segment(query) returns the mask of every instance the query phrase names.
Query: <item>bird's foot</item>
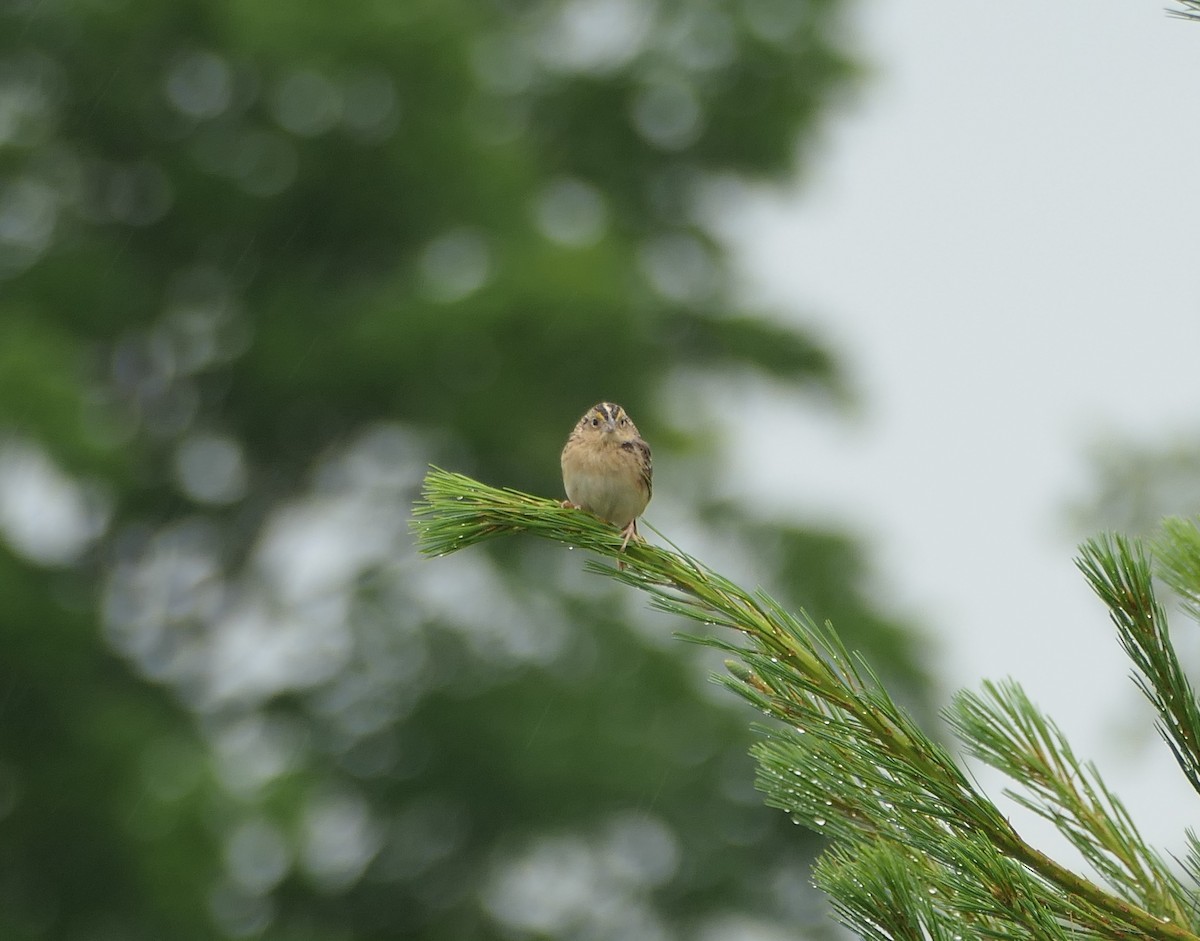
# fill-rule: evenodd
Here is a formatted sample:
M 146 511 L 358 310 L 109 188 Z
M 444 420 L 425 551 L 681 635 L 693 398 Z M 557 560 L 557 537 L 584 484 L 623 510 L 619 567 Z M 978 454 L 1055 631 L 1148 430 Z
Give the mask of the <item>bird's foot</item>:
M 623 537 L 620 549 L 623 553 L 631 539 L 641 539 L 636 528 L 636 518 L 620 531 Z

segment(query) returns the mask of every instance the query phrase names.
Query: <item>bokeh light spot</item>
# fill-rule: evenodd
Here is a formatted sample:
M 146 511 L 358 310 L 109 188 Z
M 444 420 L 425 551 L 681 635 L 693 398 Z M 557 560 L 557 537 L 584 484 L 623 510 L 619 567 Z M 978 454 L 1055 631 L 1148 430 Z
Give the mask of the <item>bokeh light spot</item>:
M 268 784 L 294 768 L 299 763 L 306 741 L 297 726 L 281 718 L 251 713 L 234 722 L 222 726 L 214 732 L 213 744 L 218 760 L 216 767 L 222 783 L 231 793 L 244 797 L 251 797 Z
M 362 139 L 372 141 L 383 140 L 393 132 L 399 121 L 400 105 L 394 81 L 388 74 L 378 69 L 365 69 L 351 73 L 342 82 L 342 122 L 348 130 Z
M 211 119 L 224 113 L 229 106 L 233 91 L 233 75 L 229 64 L 222 58 L 208 51 L 197 51 L 178 56 L 169 67 L 165 83 L 165 88 L 168 99 L 177 110 L 184 114 L 197 119 Z
M 74 561 L 106 529 L 109 513 L 106 502 L 63 472 L 40 447 L 30 442 L 11 439 L 0 443 L 0 533 L 14 550 L 28 559 L 43 565 L 65 565 Z
M 222 881 L 210 892 L 209 903 L 210 914 L 223 936 L 234 938 L 246 938 L 262 934 L 274 919 L 275 908 L 271 897 L 247 893 L 234 883 Z
M 51 244 L 58 216 L 58 198 L 55 190 L 44 182 L 32 176 L 22 176 L 12 180 L 0 189 L 0 276 L 10 275 L 33 264 Z
M 224 855 L 227 869 L 232 880 L 247 893 L 260 895 L 274 888 L 288 872 L 291 862 L 291 850 L 278 826 L 263 818 L 257 817 L 241 822 L 227 836 Z
M 327 890 L 343 889 L 357 880 L 380 847 L 381 839 L 378 829 L 370 819 L 368 805 L 359 795 L 348 792 L 321 794 L 311 799 L 305 813 L 302 858 L 306 871 Z
M 343 105 L 340 91 L 330 80 L 315 70 L 307 69 L 291 73 L 279 85 L 274 96 L 274 115 L 280 126 L 292 133 L 302 137 L 314 137 L 331 129 L 342 119 Z
M 539 193 L 534 206 L 535 220 L 539 230 L 549 239 L 564 245 L 580 247 L 595 243 L 603 235 L 607 221 L 607 210 L 602 194 L 593 186 L 575 177 L 562 177 L 552 181 Z
M 411 880 L 439 862 L 451 856 L 463 846 L 468 835 L 469 826 L 466 810 L 462 805 L 441 795 L 428 794 L 412 799 L 398 814 L 391 829 L 387 856 L 381 859 L 389 879 Z
M 200 503 L 225 504 L 237 501 L 244 495 L 246 487 L 246 470 L 242 448 L 236 440 L 226 435 L 198 431 L 185 437 L 176 450 L 175 459 L 175 473 L 181 489 L 192 499 Z
M 0 59 L 0 144 L 21 147 L 31 147 L 44 141 L 52 129 L 57 113 L 57 105 L 61 95 L 62 78 L 59 66 L 47 56 L 29 50 Z
M 294 147 L 289 140 L 274 132 L 250 128 L 237 139 L 232 168 L 233 174 L 245 191 L 252 195 L 263 197 L 273 196 L 288 188 L 295 180 L 298 168 L 298 158 Z
M 476 229 L 463 227 L 437 237 L 427 245 L 420 258 L 420 266 L 426 291 L 432 299 L 445 303 L 458 301 L 476 292 L 488 281 L 491 265 L 491 251 L 483 234 Z
M 676 61 L 687 69 L 699 71 L 713 71 L 726 67 L 732 62 L 737 51 L 734 26 L 728 17 L 709 5 L 684 6 L 676 21 L 665 30 L 665 42 Z
M 471 62 L 473 70 L 480 83 L 491 92 L 502 95 L 517 95 L 526 92 L 532 85 L 537 71 L 535 62 L 515 37 L 505 34 L 494 34 L 482 37 L 473 44 L 471 51 Z
M 714 261 L 710 253 L 695 236 L 684 233 L 672 233 L 652 238 L 639 249 L 638 260 L 656 292 L 668 300 L 679 302 L 695 302 L 710 296 L 715 286 Z
M 537 44 L 538 53 L 546 64 L 563 71 L 600 72 L 615 70 L 631 60 L 641 51 L 655 18 L 655 5 L 644 0 L 566 0 L 549 24 L 542 41 Z
M 752 32 L 765 41 L 777 44 L 782 44 L 793 40 L 800 28 L 810 16 L 812 8 L 808 4 L 798 3 L 793 0 L 743 0 L 747 24 Z
M 631 109 L 633 125 L 646 141 L 664 150 L 680 150 L 695 142 L 703 128 L 703 111 L 692 86 L 676 77 L 665 77 L 646 85 L 635 94 Z
M 642 813 L 625 813 L 614 816 L 602 845 L 609 867 L 616 869 L 629 881 L 646 885 L 659 885 L 667 882 L 675 875 L 680 859 L 678 842 L 671 830 L 658 818 Z

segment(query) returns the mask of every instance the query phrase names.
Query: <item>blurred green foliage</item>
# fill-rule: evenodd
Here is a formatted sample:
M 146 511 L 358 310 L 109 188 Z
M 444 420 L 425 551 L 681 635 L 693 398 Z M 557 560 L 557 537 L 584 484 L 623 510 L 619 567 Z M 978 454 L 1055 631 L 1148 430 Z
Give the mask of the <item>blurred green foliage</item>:
M 424 465 L 433 460 L 497 482 L 557 494 L 557 450 L 578 413 L 601 397 L 622 401 L 657 450 L 656 510 L 705 542 L 732 545 L 779 595 L 827 617 L 916 698 L 924 676 L 902 626 L 873 605 L 857 547 L 843 536 L 752 520 L 721 500 L 705 466 L 722 429 L 721 381 L 763 373 L 826 404 L 844 393 L 830 354 L 811 338 L 737 302 L 727 261 L 698 208 L 715 180 L 789 174 L 823 110 L 855 77 L 833 0 L 419 0 L 339 3 L 13 1 L 0 8 L 0 757 L 0 937 L 7 939 L 730 937 L 747 924 L 796 928 L 818 918 L 806 889 L 807 839 L 752 794 L 746 714 L 705 684 L 701 653 L 665 641 L 671 626 L 581 575 L 580 558 L 523 542 L 435 566 L 415 560 L 404 524 Z M 671 399 L 683 374 L 707 378 L 682 415 Z
M 1102 530 L 1150 535 L 1157 531 L 1164 517 L 1194 515 L 1200 503 L 1200 444 L 1194 436 L 1180 433 L 1157 440 L 1138 440 L 1131 437 L 1109 436 L 1093 441 L 1088 449 L 1089 480 L 1086 490 L 1069 505 L 1066 516 L 1072 531 L 1084 533 Z

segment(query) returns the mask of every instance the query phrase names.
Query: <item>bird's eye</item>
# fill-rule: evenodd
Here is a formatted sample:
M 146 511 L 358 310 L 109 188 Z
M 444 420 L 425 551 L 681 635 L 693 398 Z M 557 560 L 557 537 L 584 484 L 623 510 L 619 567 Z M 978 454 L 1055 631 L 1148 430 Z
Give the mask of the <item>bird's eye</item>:
M 629 421 L 627 417 L 624 417 L 620 419 L 619 424 L 622 426 L 628 425 Z
M 591 424 L 594 428 L 599 426 L 599 419 L 595 417 L 594 416 L 591 420 Z

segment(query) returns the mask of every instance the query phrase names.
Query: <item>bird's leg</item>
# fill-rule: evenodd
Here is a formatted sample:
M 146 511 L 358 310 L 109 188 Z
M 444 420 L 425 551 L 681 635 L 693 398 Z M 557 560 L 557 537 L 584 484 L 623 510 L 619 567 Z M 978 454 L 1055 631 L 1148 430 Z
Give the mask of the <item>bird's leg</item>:
M 639 539 L 640 537 L 637 531 L 636 522 L 636 517 L 621 531 L 623 536 L 620 551 L 624 552 L 631 538 L 635 539 Z

